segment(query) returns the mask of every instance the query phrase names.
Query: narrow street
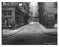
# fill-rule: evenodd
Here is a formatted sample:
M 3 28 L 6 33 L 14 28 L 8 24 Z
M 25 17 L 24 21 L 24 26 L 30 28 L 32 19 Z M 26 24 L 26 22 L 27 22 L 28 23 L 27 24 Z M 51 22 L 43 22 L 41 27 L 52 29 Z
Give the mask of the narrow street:
M 34 1 L 36 2 L 2 2 L 2 45 L 57 45 L 57 41 L 58 43 L 57 38 L 57 34 L 58 36 L 57 31 L 57 25 L 58 27 L 57 23 L 58 25 L 57 18 L 57 14 L 58 16 L 57 11 L 57 4 L 59 3 L 55 2 L 38 2 Z
M 2 42 L 3 44 L 40 44 L 40 45 L 42 44 L 45 45 L 45 44 L 57 44 L 57 29 L 46 29 L 44 26 L 37 22 L 37 23 L 34 23 L 34 24 L 29 24 L 15 30 L 10 30 L 10 31 L 8 31 L 8 32 L 6 31 L 4 32 L 4 30 L 3 30 L 3 39 Z M 6 33 L 7 32 L 7 33 Z M 5 37 L 4 37 L 5 36 Z

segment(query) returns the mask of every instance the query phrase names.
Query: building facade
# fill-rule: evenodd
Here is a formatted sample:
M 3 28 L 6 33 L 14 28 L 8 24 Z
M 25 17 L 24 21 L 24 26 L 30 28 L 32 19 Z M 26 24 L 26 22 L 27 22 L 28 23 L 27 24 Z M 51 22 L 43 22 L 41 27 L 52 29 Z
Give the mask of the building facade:
M 39 13 L 39 20 L 41 21 L 38 21 L 46 27 L 49 28 L 53 28 L 55 23 L 57 23 L 57 2 L 40 2 L 42 3 L 38 3 L 39 7 L 39 11 L 38 9 Z
M 28 3 L 24 2 L 25 3 L 21 2 L 2 2 L 2 24 L 3 26 L 1 27 L 7 27 L 5 28 L 12 27 L 16 27 L 17 25 L 17 27 L 22 25 L 27 24 L 27 19 L 29 15 L 28 14 L 29 6 L 28 8 Z

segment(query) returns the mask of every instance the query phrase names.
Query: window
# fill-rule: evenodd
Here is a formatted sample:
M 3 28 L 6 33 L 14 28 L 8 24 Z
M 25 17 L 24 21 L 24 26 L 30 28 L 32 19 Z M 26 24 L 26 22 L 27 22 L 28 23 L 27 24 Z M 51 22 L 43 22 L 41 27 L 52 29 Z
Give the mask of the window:
M 3 11 L 2 14 L 4 16 L 10 16 L 12 14 L 11 11 Z

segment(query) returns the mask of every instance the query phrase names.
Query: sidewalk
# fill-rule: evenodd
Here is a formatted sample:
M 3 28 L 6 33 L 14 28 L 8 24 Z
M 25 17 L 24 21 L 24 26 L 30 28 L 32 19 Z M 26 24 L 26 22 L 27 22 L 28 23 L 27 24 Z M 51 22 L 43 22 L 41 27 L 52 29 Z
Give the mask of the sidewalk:
M 8 29 L 4 29 L 3 28 L 2 33 L 4 37 L 9 36 L 19 31 L 20 30 L 21 30 L 28 26 L 29 25 L 24 25 L 26 26 L 23 26 L 17 29 L 13 30 Z
M 51 34 L 57 35 L 57 28 L 49 29 L 45 28 L 44 26 L 40 24 L 40 26 L 44 33 Z

